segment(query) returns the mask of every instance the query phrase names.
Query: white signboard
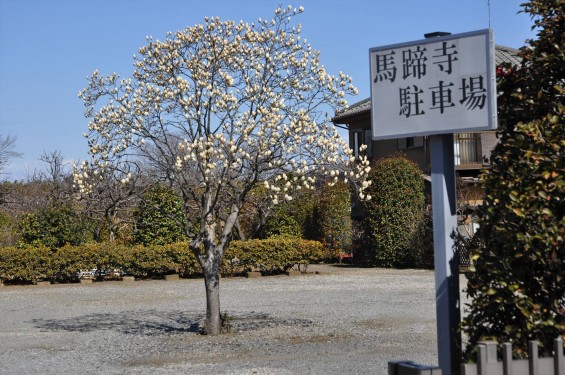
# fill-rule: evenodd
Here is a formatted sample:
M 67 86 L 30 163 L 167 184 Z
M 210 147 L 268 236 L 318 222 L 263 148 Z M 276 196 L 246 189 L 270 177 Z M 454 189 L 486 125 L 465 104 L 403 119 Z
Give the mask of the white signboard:
M 431 38 L 418 41 L 373 48 L 370 49 L 370 62 L 373 140 L 459 132 L 467 132 L 497 129 L 496 103 L 495 60 L 492 30 L 486 29 L 473 32 Z

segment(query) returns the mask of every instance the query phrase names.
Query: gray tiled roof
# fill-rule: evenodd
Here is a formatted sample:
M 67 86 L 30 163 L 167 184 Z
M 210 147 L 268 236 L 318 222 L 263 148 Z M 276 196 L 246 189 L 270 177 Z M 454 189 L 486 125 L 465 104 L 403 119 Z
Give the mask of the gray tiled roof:
M 345 110 L 335 116 L 332 121 L 337 124 L 342 124 L 355 117 L 370 112 L 371 108 L 371 102 L 369 97 L 363 100 L 351 105 Z M 519 65 L 521 62 L 521 58 L 517 56 L 518 50 L 508 47 L 500 45 L 495 45 L 495 61 L 496 65 L 506 62 L 515 65 Z
M 371 102 L 370 98 L 366 98 L 366 99 L 351 105 L 345 110 L 338 115 L 333 118 L 333 122 L 340 123 L 340 120 L 348 118 L 348 119 L 360 114 L 362 114 L 370 111 L 371 107 Z
M 521 65 L 521 59 L 518 55 L 518 50 L 509 47 L 498 45 L 496 45 L 495 50 L 495 61 L 496 65 L 503 63 L 509 63 L 515 65 Z

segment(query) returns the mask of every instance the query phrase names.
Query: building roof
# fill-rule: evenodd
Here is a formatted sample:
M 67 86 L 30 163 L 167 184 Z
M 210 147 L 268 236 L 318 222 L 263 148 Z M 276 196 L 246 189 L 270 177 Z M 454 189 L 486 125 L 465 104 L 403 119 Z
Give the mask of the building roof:
M 351 105 L 346 109 L 335 116 L 332 120 L 335 124 L 344 124 L 358 116 L 365 115 L 371 111 L 371 101 L 369 97 Z M 509 63 L 515 65 L 520 65 L 521 59 L 518 55 L 518 50 L 508 47 L 500 45 L 495 45 L 495 64 L 497 65 L 504 63 Z
M 521 65 L 521 59 L 518 55 L 519 51 L 515 49 L 508 47 L 500 45 L 495 45 L 495 62 L 497 66 L 503 63 L 509 63 L 513 65 Z
M 358 115 L 364 114 L 370 112 L 371 108 L 371 102 L 370 98 L 366 98 L 366 99 L 351 105 L 346 109 L 340 113 L 335 116 L 332 120 L 335 123 L 343 123 L 342 120 L 351 119 Z

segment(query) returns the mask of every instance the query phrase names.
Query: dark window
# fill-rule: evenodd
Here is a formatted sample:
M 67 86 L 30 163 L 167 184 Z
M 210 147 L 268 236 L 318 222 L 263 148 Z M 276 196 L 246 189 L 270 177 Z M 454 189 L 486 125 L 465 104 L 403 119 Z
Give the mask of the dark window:
M 355 156 L 359 156 L 359 148 L 363 145 L 367 145 L 367 150 L 366 148 L 365 153 L 369 158 L 371 155 L 371 130 L 360 129 L 352 131 L 351 147 Z

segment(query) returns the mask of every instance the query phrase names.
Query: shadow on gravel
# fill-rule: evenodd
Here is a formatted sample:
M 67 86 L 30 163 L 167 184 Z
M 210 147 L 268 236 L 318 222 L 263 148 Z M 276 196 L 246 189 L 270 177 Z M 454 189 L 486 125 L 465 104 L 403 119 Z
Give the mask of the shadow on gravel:
M 31 321 L 39 330 L 48 331 L 89 332 L 97 330 L 113 330 L 125 334 L 149 336 L 189 333 L 200 333 L 200 328 L 205 316 L 201 314 L 191 314 L 179 311 L 169 312 L 151 311 L 128 311 L 117 314 L 92 314 L 66 319 L 35 319 Z M 266 314 L 252 312 L 247 314 L 228 316 L 230 330 L 235 332 L 248 331 L 271 327 L 298 325 L 304 327 L 312 326 L 314 322 L 304 319 L 279 319 Z
M 98 330 L 114 330 L 125 334 L 140 335 L 153 335 L 170 334 L 192 332 L 199 332 L 200 322 L 204 316 L 196 315 L 192 315 L 182 312 L 160 312 L 159 311 L 128 311 L 117 314 L 108 313 L 96 314 L 92 314 L 66 319 L 34 319 L 32 322 L 36 327 L 42 330 L 54 331 L 87 332 Z

